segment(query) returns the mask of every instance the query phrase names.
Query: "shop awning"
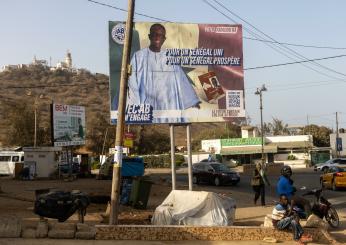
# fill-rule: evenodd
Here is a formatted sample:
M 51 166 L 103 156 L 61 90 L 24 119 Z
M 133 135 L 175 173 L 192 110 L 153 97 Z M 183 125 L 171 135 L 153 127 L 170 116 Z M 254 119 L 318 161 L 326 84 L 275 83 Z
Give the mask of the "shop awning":
M 254 154 L 258 154 L 262 153 L 262 149 L 261 145 L 257 146 L 242 146 L 236 147 L 222 148 L 220 154 L 223 155 L 237 155 Z M 265 145 L 264 148 L 264 153 L 277 153 L 278 151 L 278 147 L 275 145 Z

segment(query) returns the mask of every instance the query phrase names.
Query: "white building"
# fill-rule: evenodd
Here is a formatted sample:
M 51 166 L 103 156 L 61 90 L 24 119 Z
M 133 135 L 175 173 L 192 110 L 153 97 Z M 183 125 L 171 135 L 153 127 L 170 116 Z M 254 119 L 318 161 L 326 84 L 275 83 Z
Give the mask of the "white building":
M 72 71 L 73 70 L 72 63 L 72 57 L 70 52 L 68 51 L 67 51 L 65 59 L 65 61 L 58 62 L 56 66 L 57 67 L 52 67 L 51 70 L 59 70 L 57 69 L 64 70 L 68 70 Z

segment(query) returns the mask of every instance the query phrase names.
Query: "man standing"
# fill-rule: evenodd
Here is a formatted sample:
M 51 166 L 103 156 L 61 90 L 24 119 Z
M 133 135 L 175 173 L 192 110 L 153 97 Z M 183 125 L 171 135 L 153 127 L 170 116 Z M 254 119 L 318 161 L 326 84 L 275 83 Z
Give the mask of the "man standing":
M 141 49 L 134 54 L 131 60 L 132 72 L 128 84 L 129 91 L 128 89 L 127 105 L 134 105 L 149 104 L 154 111 L 163 111 L 184 110 L 191 107 L 197 107 L 200 102 L 198 97 L 189 80 L 180 66 L 168 64 L 165 50 L 161 50 L 161 48 L 166 39 L 166 31 L 164 26 L 160 24 L 153 24 L 150 28 L 150 35 L 149 33 L 150 44 L 148 48 Z M 165 115 L 161 119 L 165 120 Z M 170 114 L 166 117 L 172 117 Z

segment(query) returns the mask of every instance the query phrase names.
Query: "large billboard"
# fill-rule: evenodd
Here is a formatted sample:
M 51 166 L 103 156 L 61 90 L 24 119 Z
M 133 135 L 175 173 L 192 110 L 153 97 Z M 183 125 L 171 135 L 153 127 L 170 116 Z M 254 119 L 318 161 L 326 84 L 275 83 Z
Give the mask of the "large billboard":
M 174 123 L 239 121 L 245 119 L 243 58 L 242 45 L 242 26 L 225 24 L 194 24 L 138 22 L 134 24 L 131 51 L 131 66 L 128 86 L 125 121 L 129 124 Z M 111 122 L 116 125 L 118 113 L 119 88 L 123 46 L 125 37 L 125 22 L 109 22 L 110 87 L 110 98 Z
M 85 125 L 85 107 L 72 105 L 53 104 L 52 107 L 53 132 L 53 136 L 54 146 L 65 146 L 80 145 L 84 145 L 86 136 L 85 134 L 86 130 Z

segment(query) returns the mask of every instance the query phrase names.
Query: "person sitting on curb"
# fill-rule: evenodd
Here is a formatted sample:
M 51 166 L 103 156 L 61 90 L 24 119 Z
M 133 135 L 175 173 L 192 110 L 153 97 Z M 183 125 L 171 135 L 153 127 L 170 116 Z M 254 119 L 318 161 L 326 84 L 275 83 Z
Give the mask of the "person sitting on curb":
M 293 231 L 293 236 L 294 240 L 301 244 L 302 244 L 313 241 L 310 235 L 305 235 L 302 227 L 299 222 L 299 217 L 295 214 L 290 212 L 290 205 L 289 205 L 287 196 L 282 194 L 283 195 L 280 195 L 279 203 L 275 206 L 272 212 L 272 221 L 275 228 L 279 230 L 290 229 Z

